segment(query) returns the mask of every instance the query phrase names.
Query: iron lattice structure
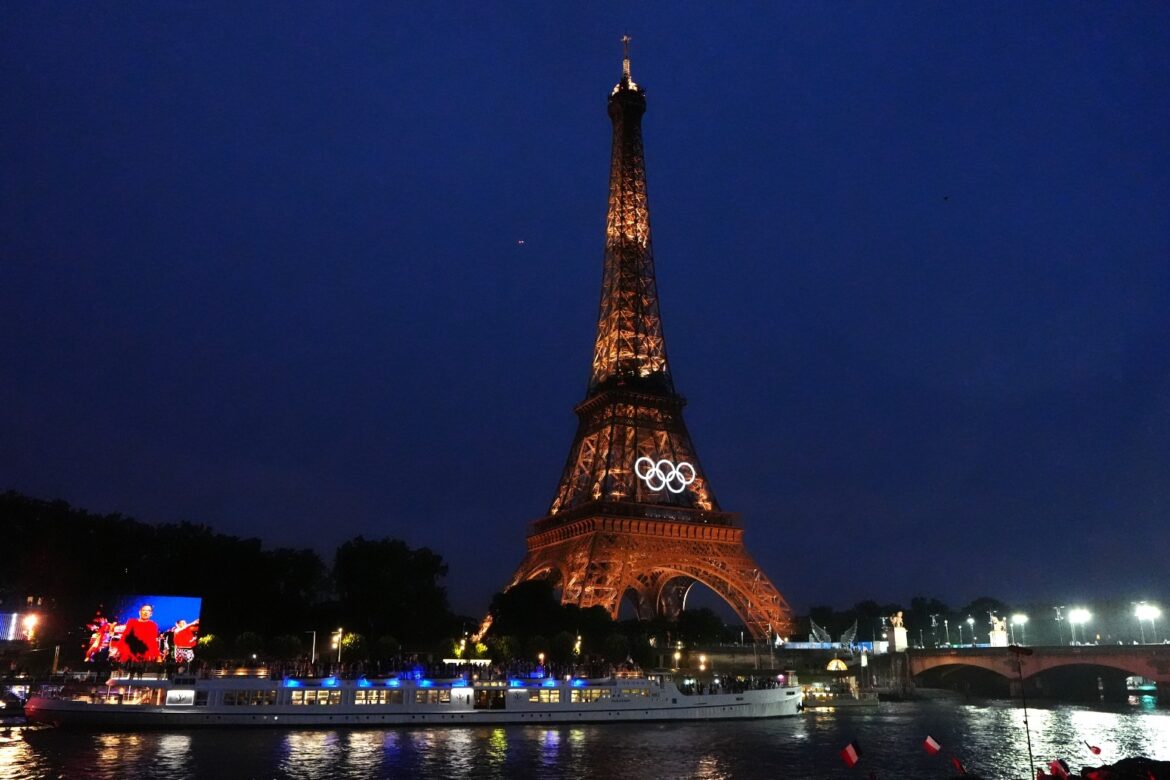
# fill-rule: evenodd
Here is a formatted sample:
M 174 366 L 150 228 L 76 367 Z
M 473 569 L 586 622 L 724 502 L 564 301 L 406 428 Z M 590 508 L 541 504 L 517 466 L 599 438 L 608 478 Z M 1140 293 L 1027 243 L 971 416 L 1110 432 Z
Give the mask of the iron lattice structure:
M 728 601 L 757 640 L 790 631 L 792 615 L 786 602 L 746 551 L 736 516 L 720 509 L 696 454 L 682 416 L 685 399 L 676 393 L 670 373 L 656 289 L 641 128 L 646 102 L 644 91 L 631 79 L 627 53 L 621 79 L 607 102 L 613 130 L 604 266 L 598 324 L 587 397 L 575 409 L 580 424 L 548 515 L 532 524 L 527 540 L 528 552 L 507 588 L 536 577 L 552 578 L 561 589 L 563 603 L 587 607 L 601 605 L 616 619 L 623 599 L 631 600 L 639 617 L 677 617 L 694 582 L 703 583 Z

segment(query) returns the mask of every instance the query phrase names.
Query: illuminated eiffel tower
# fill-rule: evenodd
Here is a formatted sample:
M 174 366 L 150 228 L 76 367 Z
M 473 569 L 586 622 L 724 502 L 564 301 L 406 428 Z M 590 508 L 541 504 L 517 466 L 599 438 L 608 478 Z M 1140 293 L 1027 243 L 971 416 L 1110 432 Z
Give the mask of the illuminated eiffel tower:
M 659 311 L 649 219 L 641 125 L 646 106 L 645 91 L 631 79 L 627 36 L 621 79 L 609 97 L 608 110 L 613 126 L 610 184 L 601 303 L 590 379 L 585 399 L 575 409 L 580 424 L 548 515 L 532 524 L 527 539 L 528 552 L 507 588 L 533 578 L 548 578 L 560 589 L 562 602 L 586 608 L 600 604 L 616 619 L 623 600 L 628 600 L 643 620 L 658 615 L 677 618 L 694 583 L 702 583 L 725 599 L 757 640 L 789 633 L 791 614 L 787 603 L 746 551 L 736 515 L 721 511 L 697 457 L 681 413 L 686 400 L 676 393 L 671 377 Z

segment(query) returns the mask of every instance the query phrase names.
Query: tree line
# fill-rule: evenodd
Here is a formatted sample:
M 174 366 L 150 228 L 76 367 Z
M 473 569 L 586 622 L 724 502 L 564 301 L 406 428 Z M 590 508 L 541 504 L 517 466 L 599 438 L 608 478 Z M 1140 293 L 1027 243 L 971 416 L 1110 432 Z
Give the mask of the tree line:
M 316 551 L 306 548 L 265 548 L 259 539 L 225 535 L 197 523 L 149 524 L 118 514 L 94 514 L 60 501 L 45 501 L 10 491 L 0 495 L 0 524 L 8 553 L 0 570 L 0 612 L 37 611 L 41 616 L 35 643 L 40 649 L 60 646 L 62 665 L 77 665 L 91 634 L 87 624 L 116 597 L 140 594 L 201 596 L 202 601 L 199 657 L 206 660 L 263 658 L 287 661 L 309 657 L 315 636 L 318 657 L 349 662 L 389 662 L 407 653 L 442 657 L 536 658 L 540 653 L 561 664 L 585 656 L 612 662 L 654 663 L 658 636 L 692 643 L 721 641 L 731 634 L 711 610 L 688 611 L 679 621 L 613 621 L 602 608 L 584 609 L 562 605 L 548 582 L 529 582 L 492 598 L 492 629 L 479 643 L 471 640 L 483 617 L 454 614 L 443 581 L 449 569 L 439 554 L 425 547 L 413 549 L 401 540 L 353 538 L 339 545 L 328 565 Z M 343 627 L 339 648 L 332 643 L 336 628 Z

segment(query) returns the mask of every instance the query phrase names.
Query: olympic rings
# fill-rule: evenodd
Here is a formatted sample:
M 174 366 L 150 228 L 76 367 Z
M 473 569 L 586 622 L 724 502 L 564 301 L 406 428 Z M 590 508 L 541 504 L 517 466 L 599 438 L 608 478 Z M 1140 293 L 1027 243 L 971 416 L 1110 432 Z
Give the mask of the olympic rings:
M 657 492 L 665 488 L 672 493 L 678 494 L 683 492 L 696 478 L 696 470 L 690 463 L 681 462 L 676 466 L 671 460 L 663 459 L 656 462 L 651 458 L 643 456 L 637 459 L 634 468 L 636 474 L 647 486 L 652 491 Z

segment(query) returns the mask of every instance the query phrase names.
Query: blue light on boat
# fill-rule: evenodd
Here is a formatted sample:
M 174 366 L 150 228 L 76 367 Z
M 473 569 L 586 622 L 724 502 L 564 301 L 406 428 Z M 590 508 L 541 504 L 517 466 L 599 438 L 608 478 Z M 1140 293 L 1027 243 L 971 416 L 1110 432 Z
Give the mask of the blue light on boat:
M 357 684 L 359 688 L 367 688 L 371 687 L 371 682 L 363 677 L 358 679 Z
M 555 679 L 550 678 L 543 681 L 542 684 L 543 687 L 555 687 L 557 683 Z
M 397 678 L 393 678 L 386 681 L 386 687 L 397 688 L 400 686 L 400 680 Z
M 430 679 L 421 679 L 419 682 L 419 686 L 423 688 L 427 688 L 432 687 L 433 683 Z
M 461 678 L 453 681 L 451 685 L 452 688 L 461 688 L 467 686 L 467 681 Z
M 289 688 L 297 688 L 302 686 L 301 681 L 294 679 L 290 678 L 286 678 L 283 683 L 284 687 Z
M 509 679 L 508 683 L 510 688 L 522 688 L 524 685 L 524 681 L 517 679 Z
M 330 688 L 334 688 L 339 686 L 339 681 L 337 677 L 332 677 L 332 676 L 323 679 L 321 683 L 322 687 Z
M 581 687 L 585 686 L 586 682 L 585 680 L 579 678 L 571 680 L 571 687 Z

